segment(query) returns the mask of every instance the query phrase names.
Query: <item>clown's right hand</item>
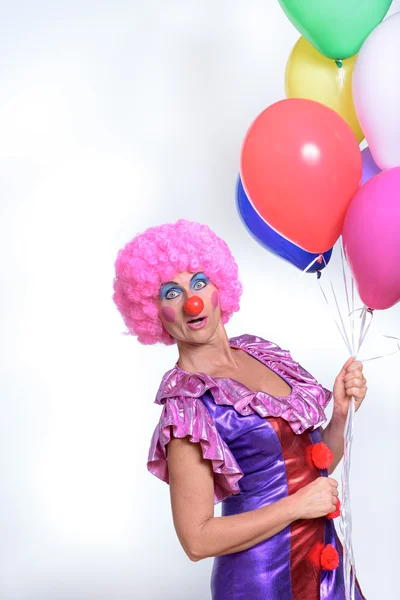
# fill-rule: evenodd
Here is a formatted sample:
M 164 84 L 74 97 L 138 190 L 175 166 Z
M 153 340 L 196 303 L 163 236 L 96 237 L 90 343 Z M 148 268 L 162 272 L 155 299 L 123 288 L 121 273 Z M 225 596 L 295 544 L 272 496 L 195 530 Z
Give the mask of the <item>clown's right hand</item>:
M 335 479 L 328 477 L 320 477 L 299 490 L 292 496 L 295 511 L 298 519 L 310 519 L 322 517 L 335 511 L 338 497 L 338 483 Z

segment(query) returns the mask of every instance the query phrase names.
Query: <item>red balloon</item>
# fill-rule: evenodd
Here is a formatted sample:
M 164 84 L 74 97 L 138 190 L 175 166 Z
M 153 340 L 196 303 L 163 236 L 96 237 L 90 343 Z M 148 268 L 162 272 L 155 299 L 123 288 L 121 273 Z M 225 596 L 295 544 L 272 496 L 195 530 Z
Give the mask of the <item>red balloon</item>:
M 348 124 L 333 110 L 313 100 L 294 98 L 275 103 L 262 112 L 251 125 L 244 139 L 241 155 L 241 179 L 247 195 L 259 215 L 276 231 L 308 252 L 323 253 L 334 245 L 341 233 L 346 211 L 360 184 L 362 172 L 361 153 L 356 139 Z
M 195 316 L 201 313 L 204 308 L 204 304 L 202 299 L 200 297 L 194 296 L 190 296 L 186 301 L 184 305 L 185 312 L 192 316 Z

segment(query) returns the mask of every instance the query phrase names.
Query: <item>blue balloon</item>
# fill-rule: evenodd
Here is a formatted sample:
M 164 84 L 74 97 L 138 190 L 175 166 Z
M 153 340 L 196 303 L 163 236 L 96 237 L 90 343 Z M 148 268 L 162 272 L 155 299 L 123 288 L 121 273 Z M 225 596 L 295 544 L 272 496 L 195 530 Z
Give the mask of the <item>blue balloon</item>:
M 243 187 L 240 176 L 238 180 L 236 194 L 237 207 L 240 215 L 246 227 L 254 237 L 263 247 L 292 264 L 300 270 L 304 271 L 310 263 L 321 255 L 308 252 L 302 249 L 292 242 L 288 240 L 271 228 L 259 215 L 253 207 L 250 202 Z M 323 254 L 324 260 L 320 263 L 316 261 L 306 272 L 313 273 L 322 270 L 329 263 L 332 253 L 332 248 Z

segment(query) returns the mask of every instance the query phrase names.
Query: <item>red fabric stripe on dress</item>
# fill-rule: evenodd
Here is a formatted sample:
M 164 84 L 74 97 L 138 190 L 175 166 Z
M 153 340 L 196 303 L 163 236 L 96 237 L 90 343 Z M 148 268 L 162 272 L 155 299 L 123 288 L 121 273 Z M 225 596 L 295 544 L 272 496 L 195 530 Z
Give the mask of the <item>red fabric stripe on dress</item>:
M 320 600 L 320 582 L 321 570 L 319 562 L 320 554 L 324 546 L 325 517 L 317 519 L 296 520 L 291 526 L 290 560 L 291 564 L 292 600 Z M 320 472 L 315 466 L 311 458 L 312 444 L 309 434 L 305 432 L 300 435 L 295 435 L 287 422 L 283 418 L 267 417 L 280 440 L 286 468 L 289 495 L 293 494 L 301 488 L 321 476 Z

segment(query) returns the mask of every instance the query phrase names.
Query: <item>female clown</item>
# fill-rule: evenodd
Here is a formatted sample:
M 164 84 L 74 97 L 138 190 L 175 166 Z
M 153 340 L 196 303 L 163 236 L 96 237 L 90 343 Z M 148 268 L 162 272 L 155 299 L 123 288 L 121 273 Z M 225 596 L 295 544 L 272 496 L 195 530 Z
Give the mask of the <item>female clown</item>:
M 211 584 L 212 600 L 337 600 L 345 598 L 341 545 L 335 531 L 334 518 L 341 513 L 337 482 L 330 476 L 343 456 L 343 431 L 351 396 L 355 397 L 358 410 L 366 394 L 366 383 L 361 362 L 350 358 L 340 371 L 330 392 L 323 387 L 285 351 L 275 344 L 255 335 L 245 334 L 229 339 L 224 326 L 238 308 L 242 290 L 235 261 L 226 243 L 205 225 L 181 220 L 176 223 L 153 227 L 138 235 L 119 251 L 115 265 L 114 300 L 130 333 L 142 344 L 177 344 L 178 361 L 162 378 L 155 401 L 161 408 L 160 418 L 151 441 L 147 466 L 149 471 L 169 484 L 174 525 L 182 547 L 192 562 L 214 556 Z M 333 403 L 332 419 L 327 425 L 324 410 L 331 399 Z M 222 502 L 222 517 L 214 517 L 214 503 Z M 364 598 L 357 582 L 355 600 Z

